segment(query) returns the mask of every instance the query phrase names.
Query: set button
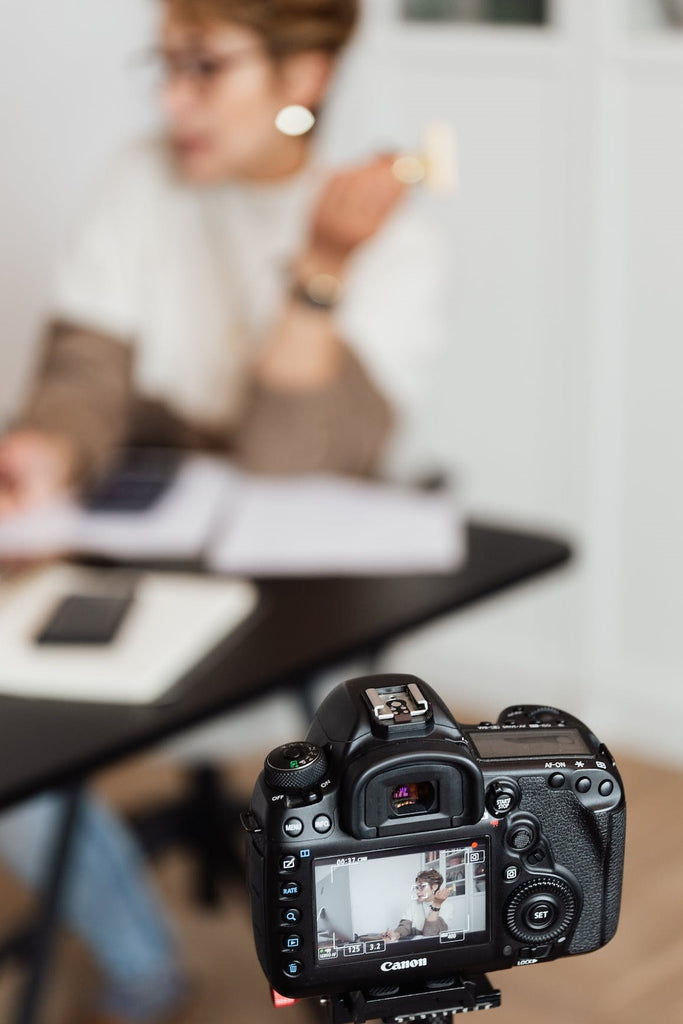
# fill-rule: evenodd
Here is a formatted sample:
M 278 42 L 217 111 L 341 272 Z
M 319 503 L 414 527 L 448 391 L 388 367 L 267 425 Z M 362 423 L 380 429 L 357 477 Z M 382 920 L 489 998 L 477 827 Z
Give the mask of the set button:
M 558 919 L 559 913 L 559 905 L 552 899 L 535 898 L 525 909 L 522 916 L 525 925 L 532 930 L 541 932 L 550 930 Z

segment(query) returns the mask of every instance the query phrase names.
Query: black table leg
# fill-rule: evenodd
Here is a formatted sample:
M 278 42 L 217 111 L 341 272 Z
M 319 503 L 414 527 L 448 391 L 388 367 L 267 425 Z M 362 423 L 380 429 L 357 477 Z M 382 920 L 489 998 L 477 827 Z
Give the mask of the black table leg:
M 37 1024 L 42 997 L 49 972 L 54 944 L 60 921 L 61 902 L 72 850 L 72 843 L 75 836 L 82 794 L 81 786 L 75 786 L 64 793 L 64 806 L 45 880 L 34 938 L 32 958 L 26 983 L 20 997 L 15 1018 L 15 1024 Z
M 197 765 L 193 772 L 193 784 L 194 798 L 191 816 L 191 829 L 194 840 L 193 845 L 197 860 L 196 895 L 199 903 L 207 908 L 216 909 L 220 904 L 220 885 L 222 880 L 231 876 L 243 883 L 245 875 L 244 857 L 238 852 L 237 845 L 240 841 L 239 812 L 242 808 L 231 800 L 229 792 L 225 791 L 219 772 L 212 764 Z
M 173 847 L 180 847 L 190 854 L 197 868 L 195 894 L 200 904 L 209 909 L 216 909 L 220 904 L 220 887 L 225 878 L 237 878 L 243 885 L 245 873 L 242 832 L 239 815 L 248 801 L 232 797 L 217 768 L 212 764 L 198 763 L 187 770 L 188 790 L 183 797 L 144 809 L 129 817 L 128 824 L 147 856 L 153 859 Z

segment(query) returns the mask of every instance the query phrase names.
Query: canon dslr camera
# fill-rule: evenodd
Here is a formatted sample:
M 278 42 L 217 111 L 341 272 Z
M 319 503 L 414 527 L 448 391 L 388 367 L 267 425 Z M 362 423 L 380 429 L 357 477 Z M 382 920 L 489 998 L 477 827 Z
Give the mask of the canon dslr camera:
M 499 994 L 491 988 L 483 973 L 597 950 L 613 937 L 619 916 L 625 833 L 625 798 L 620 776 L 608 750 L 581 721 L 552 707 L 516 706 L 503 711 L 496 724 L 460 725 L 430 687 L 413 675 L 380 675 L 355 679 L 338 686 L 322 704 L 305 741 L 286 744 L 269 753 L 243 821 L 248 832 L 247 855 L 255 941 L 261 966 L 275 990 L 289 997 L 327 996 L 333 1021 L 392 1018 L 498 1006 Z

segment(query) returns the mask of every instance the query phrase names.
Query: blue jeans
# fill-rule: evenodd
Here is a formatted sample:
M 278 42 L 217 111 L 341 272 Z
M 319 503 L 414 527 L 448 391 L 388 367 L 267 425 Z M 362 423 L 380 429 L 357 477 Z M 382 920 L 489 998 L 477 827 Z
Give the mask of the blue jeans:
M 62 901 L 62 914 L 65 921 L 87 946 L 102 974 L 104 985 L 100 1005 L 105 1011 L 132 1021 L 151 1021 L 172 1007 L 182 992 L 183 982 L 173 937 L 160 904 L 146 878 L 146 865 L 132 838 L 118 819 L 98 800 L 86 795 L 82 799 Z M 42 887 L 64 807 L 64 798 L 55 794 L 45 794 L 3 814 L 0 818 L 0 857 L 33 891 Z

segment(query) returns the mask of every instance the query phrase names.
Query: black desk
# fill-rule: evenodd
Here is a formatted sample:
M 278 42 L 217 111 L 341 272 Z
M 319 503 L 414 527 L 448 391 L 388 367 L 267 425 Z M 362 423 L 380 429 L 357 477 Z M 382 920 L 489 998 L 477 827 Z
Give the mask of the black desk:
M 38 924 L 17 935 L 0 947 L 0 958 L 32 958 L 32 971 L 17 1008 L 16 1024 L 36 1024 L 59 916 L 61 894 L 78 813 L 80 784 L 95 770 L 276 689 L 303 686 L 316 670 L 358 654 L 376 652 L 385 642 L 409 630 L 555 568 L 570 559 L 570 547 L 557 539 L 472 523 L 469 529 L 469 559 L 462 570 L 451 575 L 260 581 L 262 603 L 256 617 L 179 682 L 174 699 L 158 706 L 138 708 L 0 698 L 0 808 L 47 789 L 64 787 L 68 796 L 47 879 Z M 206 785 L 181 816 L 203 849 L 206 893 L 211 900 L 217 863 L 224 853 L 217 835 L 217 795 Z M 161 820 L 164 824 L 168 813 L 162 808 Z
M 180 683 L 175 700 L 153 707 L 137 708 L 0 698 L 0 808 L 41 791 L 70 784 L 106 765 L 269 692 L 288 686 L 335 662 L 373 649 L 404 632 L 544 573 L 568 561 L 571 551 L 566 543 L 547 537 L 472 523 L 469 530 L 469 560 L 462 570 L 451 575 L 428 576 L 260 581 L 262 605 L 258 618 L 239 635 L 230 639 Z

